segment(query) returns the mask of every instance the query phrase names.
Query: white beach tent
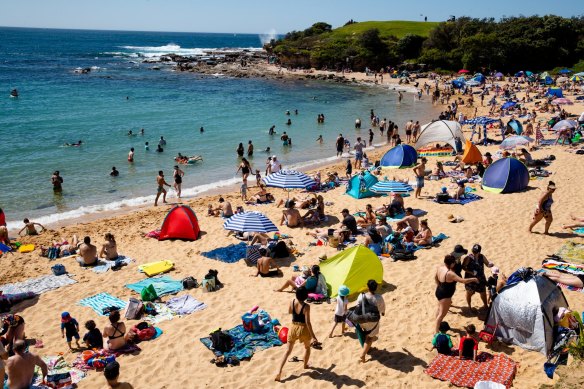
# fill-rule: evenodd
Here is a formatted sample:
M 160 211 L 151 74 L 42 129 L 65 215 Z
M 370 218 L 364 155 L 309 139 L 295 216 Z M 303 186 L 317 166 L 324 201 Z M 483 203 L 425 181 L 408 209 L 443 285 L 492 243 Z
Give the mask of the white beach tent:
M 453 149 L 456 150 L 455 138 L 459 138 L 464 145 L 465 139 L 461 126 L 458 122 L 454 121 L 439 120 L 424 125 L 421 129 L 419 137 L 415 145 L 416 150 L 417 150 L 431 143 L 447 143 L 452 146 Z

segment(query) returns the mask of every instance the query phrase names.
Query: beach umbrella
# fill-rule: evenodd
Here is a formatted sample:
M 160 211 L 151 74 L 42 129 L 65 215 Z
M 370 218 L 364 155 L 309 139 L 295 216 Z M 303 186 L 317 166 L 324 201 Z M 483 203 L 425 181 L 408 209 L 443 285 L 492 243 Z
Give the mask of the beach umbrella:
M 529 71 L 525 71 L 525 75 L 528 77 L 532 76 L 533 74 L 533 72 Z
M 557 73 L 562 74 L 568 74 L 572 72 L 572 71 L 566 68 L 562 69 Z
M 501 109 L 505 110 L 515 106 L 518 103 L 513 101 L 509 101 L 505 103 L 501 106 Z
M 497 72 L 494 76 L 498 78 L 500 78 L 504 76 L 503 73 L 499 72 Z
M 570 100 L 566 98 L 557 98 L 552 101 L 552 104 L 561 105 L 573 105 L 573 102 Z
M 523 146 L 528 144 L 529 143 L 534 141 L 534 139 L 525 136 L 517 135 L 516 135 L 505 138 L 500 145 L 500 148 L 503 149 L 507 150 L 509 149 L 513 149 L 519 146 Z
M 468 119 L 460 123 L 460 124 L 465 125 L 486 125 L 500 121 L 500 119 L 491 118 L 484 116 L 480 116 L 472 119 Z
M 372 192 L 377 193 L 406 193 L 410 192 L 414 190 L 409 184 L 401 182 L 395 181 L 389 181 L 380 181 L 375 184 L 369 188 Z
M 562 120 L 558 122 L 553 126 L 553 130 L 557 131 L 560 130 L 568 128 L 577 128 L 579 125 L 577 121 L 575 120 Z
M 268 217 L 259 212 L 253 211 L 251 212 L 245 212 L 236 214 L 232 216 L 224 222 L 223 228 L 227 230 L 241 232 L 255 232 L 262 233 L 275 232 L 279 230 L 273 222 Z
M 266 186 L 287 189 L 306 189 L 317 184 L 315 182 L 312 178 L 301 172 L 292 170 L 282 170 L 278 172 L 271 174 L 267 176 L 263 179 Z
M 584 76 L 577 75 L 573 75 L 570 79 L 570 81 L 576 82 L 580 82 L 584 80 Z
M 573 75 L 576 76 L 584 77 L 584 72 L 580 72 L 575 74 Z
M 469 71 L 465 69 L 462 69 L 458 71 L 458 74 L 464 74 L 469 73 Z

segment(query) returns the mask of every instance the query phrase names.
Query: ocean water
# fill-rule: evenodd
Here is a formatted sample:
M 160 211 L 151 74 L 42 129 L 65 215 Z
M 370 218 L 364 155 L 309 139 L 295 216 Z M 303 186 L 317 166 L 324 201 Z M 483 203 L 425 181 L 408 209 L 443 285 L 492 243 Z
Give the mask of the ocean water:
M 154 58 L 166 53 L 197 54 L 208 48 L 246 48 L 259 51 L 263 37 L 256 35 L 232 34 L 132 32 L 0 28 L 0 207 L 4 209 L 10 228 L 20 227 L 22 218 L 27 217 L 45 224 L 92 213 L 152 202 L 156 187 L 155 180 L 158 170 L 163 170 L 170 184 L 175 154 L 202 155 L 203 162 L 184 167 L 183 197 L 192 197 L 206 190 L 239 182 L 235 172 L 240 161 L 234 149 L 241 142 L 253 141 L 256 151 L 250 161 L 253 167 L 264 171 L 267 153 L 260 151 L 269 146 L 285 166 L 301 168 L 311 163 L 335 159 L 334 140 L 340 131 L 353 142 L 358 135 L 366 137 L 370 109 L 402 126 L 407 120 L 412 119 L 425 123 L 435 116 L 428 101 L 415 101 L 411 94 L 398 105 L 396 93 L 387 89 L 361 86 L 350 86 L 321 82 L 244 79 L 176 72 L 168 65 L 141 63 L 144 58 Z M 50 178 L 55 169 L 65 178 L 63 195 L 53 194 Z M 279 135 L 286 130 L 293 140 L 293 147 L 284 147 L 277 136 L 270 137 L 267 130 L 274 124 Z M 168 141 L 163 153 L 154 152 L 160 135 Z M 126 162 L 130 147 L 136 148 L 135 163 Z M 352 125 L 356 117 L 362 118 L 364 124 L 359 133 Z M 63 147 L 63 143 L 83 140 L 83 147 Z M 128 131 L 138 132 L 145 128 L 145 136 L 127 137 Z M 89 74 L 75 74 L 77 67 L 94 69 Z M 326 124 L 316 124 L 318 113 L 325 113 Z M 292 126 L 286 126 L 286 110 L 292 111 Z M 108 176 L 113 165 L 121 172 L 117 178 Z M 19 89 L 20 98 L 8 97 L 12 88 Z M 321 145 L 314 141 L 321 133 L 326 141 Z M 378 132 L 373 143 L 383 143 Z M 150 142 L 150 152 L 144 149 L 144 142 Z

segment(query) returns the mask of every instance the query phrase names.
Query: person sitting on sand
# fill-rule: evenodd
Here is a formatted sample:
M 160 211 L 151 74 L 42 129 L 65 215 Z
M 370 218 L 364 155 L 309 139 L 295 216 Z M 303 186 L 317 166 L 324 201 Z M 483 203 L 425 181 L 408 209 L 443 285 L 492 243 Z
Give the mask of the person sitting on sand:
M 433 169 L 431 174 L 429 178 L 432 180 L 439 180 L 442 178 L 446 177 L 446 173 L 445 173 L 442 162 L 438 161 L 435 168 Z
M 106 379 L 109 389 L 133 389 L 132 385 L 126 382 L 118 382 L 120 366 L 116 360 L 107 364 L 104 369 L 104 376 Z
M 379 233 L 374 225 L 368 227 L 366 236 L 365 237 L 364 245 L 367 247 L 377 255 L 381 255 L 382 251 L 381 245 L 383 241 L 383 239 Z
M 23 340 L 19 340 L 14 343 L 14 355 L 8 358 L 6 363 L 7 383 L 6 381 L 7 388 L 14 389 L 28 388 L 32 387 L 36 366 L 40 367 L 42 375 L 42 382 L 45 382 L 48 372 L 48 367 L 41 357 L 27 350 L 27 343 Z
M 257 261 L 256 268 L 257 266 L 257 273 L 253 276 L 270 277 L 277 277 L 282 274 L 280 269 L 271 257 L 267 256 L 267 250 L 264 248 L 260 248 L 259 252 L 261 256 Z M 274 266 L 276 268 L 271 270 Z
M 218 201 L 219 202 L 219 206 L 218 207 L 213 209 L 214 215 L 215 216 L 220 216 L 223 218 L 230 218 L 234 214 L 231 203 L 229 201 L 225 201 L 224 197 L 220 197 Z
M 0 243 L 7 245 L 10 245 L 10 240 L 8 234 L 8 230 L 6 226 L 0 226 Z
M 114 236 L 110 233 L 106 233 L 104 237 L 105 241 L 102 247 L 100 252 L 99 257 L 104 258 L 104 257 L 108 260 L 115 260 L 118 258 L 117 245 Z
M 461 337 L 459 345 L 459 358 L 462 360 L 469 360 L 476 361 L 477 354 L 478 348 L 478 342 L 474 337 L 476 333 L 476 327 L 472 324 L 468 324 L 470 325 L 465 326 L 466 336 Z
M 341 212 L 342 217 L 343 215 L 342 225 L 347 227 L 351 232 L 355 236 L 358 232 L 357 222 L 354 216 L 350 214 L 348 209 L 344 208 Z
M 570 215 L 571 218 L 575 223 L 567 225 L 568 224 L 563 224 L 562 227 L 564 229 L 573 229 L 577 228 L 584 227 L 584 217 L 576 217 L 572 215 Z
M 428 225 L 428 223 L 427 219 L 423 219 L 425 220 L 420 221 L 420 229 L 416 236 L 412 239 L 416 245 L 430 245 L 432 242 L 432 232 Z
M 270 199 L 274 199 L 266 189 L 266 186 L 262 184 L 259 185 L 260 190 L 250 198 L 252 199 L 250 200 L 254 201 L 259 204 L 264 203 L 271 201 Z
M 83 242 L 79 246 L 79 257 L 76 257 L 77 262 L 83 267 L 96 265 L 98 260 L 97 255 L 97 249 L 95 245 L 91 244 L 91 240 L 89 236 L 85 236 Z
M 310 223 L 319 224 L 322 217 L 324 217 L 324 210 L 325 206 L 323 196 L 319 195 L 313 200 L 315 200 L 310 208 L 306 214 L 302 217 L 305 222 Z
M 393 232 L 391 227 L 387 222 L 387 221 L 386 217 L 381 217 L 383 218 L 378 219 L 378 224 L 376 228 L 381 237 L 384 239 L 388 236 Z
M 419 229 L 419 221 L 418 217 L 413 214 L 413 208 L 409 207 L 405 209 L 405 217 L 397 221 L 396 230 L 400 231 L 407 227 L 411 227 L 415 234 L 416 233 L 417 233 Z
M 282 211 L 282 215 L 280 223 L 281 227 L 285 223 L 288 227 L 293 228 L 298 226 L 303 227 L 304 225 L 304 221 L 301 216 L 299 211 L 295 207 L 295 201 L 290 201 L 286 210 Z
M 3 344 L 6 346 L 10 354 L 16 341 L 25 339 L 25 322 L 22 316 L 14 314 L 8 314 L 2 318 L 2 327 L 0 331 L 0 336 L 4 336 Z
M 364 216 L 360 216 L 358 220 L 357 219 L 357 224 L 362 227 L 366 227 L 371 225 L 375 225 L 376 221 L 376 216 L 374 212 L 371 204 L 367 204 L 366 207 L 365 214 Z
M 250 247 L 256 244 L 260 244 L 262 246 L 267 247 L 268 244 L 270 240 L 270 236 L 268 234 L 264 233 L 253 233 L 253 237 L 251 241 L 249 243 Z
M 490 152 L 486 152 L 488 153 L 485 153 L 485 158 L 483 160 L 483 164 L 486 168 L 494 162 L 492 158 L 492 156 Z
M 451 195 L 449 196 L 457 200 L 459 200 L 464 197 L 466 189 L 464 181 L 460 181 L 457 185 L 457 190 Z
M 39 230 L 38 232 L 35 226 L 39 226 L 41 229 L 40 233 L 41 232 L 45 231 L 46 229 L 44 226 L 39 223 L 33 222 L 32 222 L 27 218 L 26 218 L 22 221 L 25 225 L 18 233 L 19 236 L 24 231 L 26 231 L 26 235 L 32 236 L 37 235 L 39 235 Z
M 388 217 L 394 217 L 398 214 L 404 213 L 405 209 L 403 197 L 398 193 L 392 193 L 392 200 L 390 204 L 385 204 L 381 207 L 377 208 L 375 211 L 376 216 Z
M 279 292 L 283 292 L 286 288 L 291 287 L 293 291 L 294 290 L 305 285 L 306 281 L 311 275 L 312 274 L 310 270 L 311 269 L 305 269 L 301 274 L 297 276 L 293 276 L 282 285 L 279 289 L 275 290 L 275 291 Z
M 119 321 L 121 317 L 119 310 L 115 310 L 110 312 L 109 319 L 110 324 L 105 327 L 103 331 L 103 337 L 108 339 L 107 344 L 109 350 L 116 350 L 122 348 L 126 345 L 126 341 L 125 336 L 126 332 L 126 328 L 124 323 Z

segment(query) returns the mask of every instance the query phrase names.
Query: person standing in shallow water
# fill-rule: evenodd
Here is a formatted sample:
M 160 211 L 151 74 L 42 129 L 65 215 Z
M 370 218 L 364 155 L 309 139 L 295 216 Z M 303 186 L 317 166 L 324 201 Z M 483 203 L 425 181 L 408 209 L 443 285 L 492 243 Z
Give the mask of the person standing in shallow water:
M 239 157 L 243 157 L 245 149 L 244 148 L 243 143 L 239 143 L 239 145 L 236 150 L 237 153 Z
M 53 191 L 56 192 L 62 192 L 62 187 L 63 179 L 60 175 L 60 173 L 59 171 L 55 171 L 52 176 L 51 179 L 53 187 Z
M 249 157 L 253 156 L 254 147 L 252 141 L 250 140 L 248 141 L 248 145 L 247 156 Z

